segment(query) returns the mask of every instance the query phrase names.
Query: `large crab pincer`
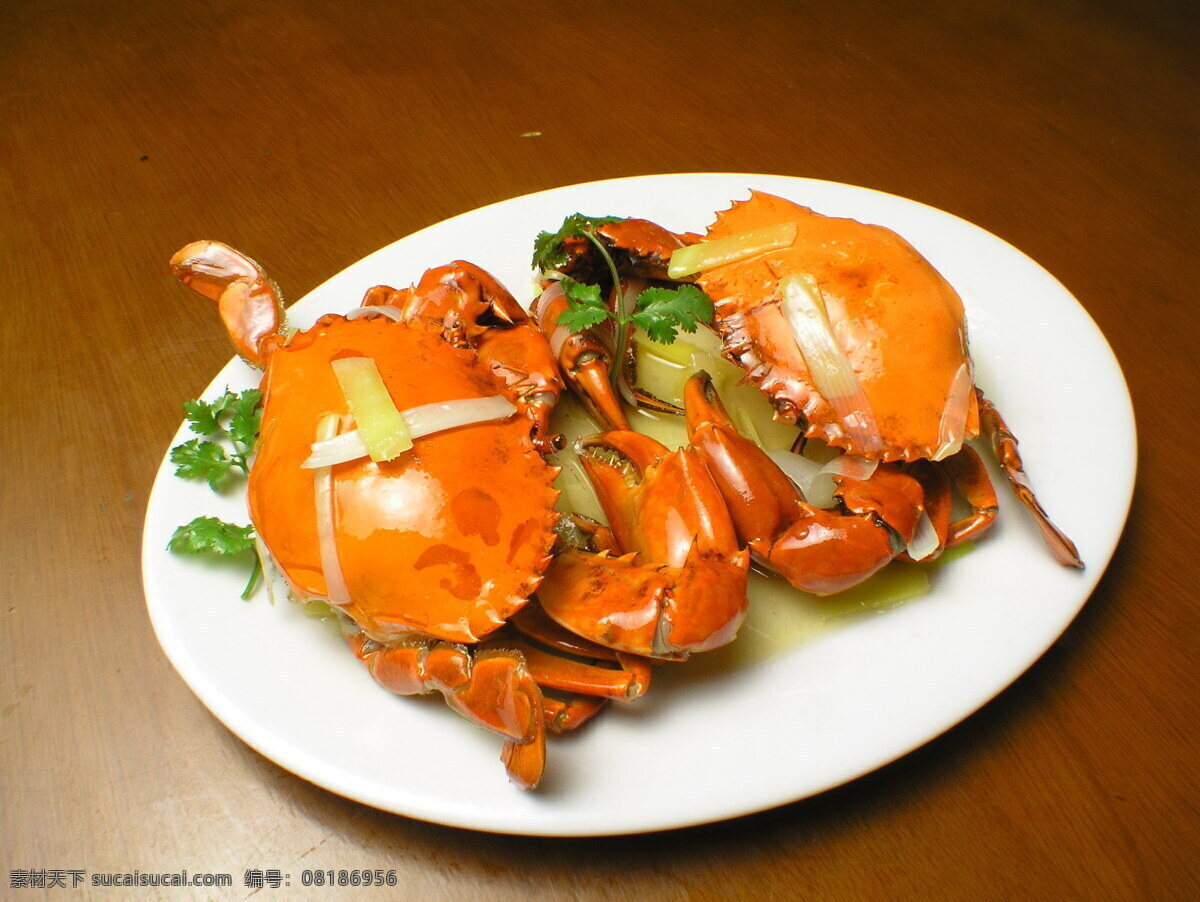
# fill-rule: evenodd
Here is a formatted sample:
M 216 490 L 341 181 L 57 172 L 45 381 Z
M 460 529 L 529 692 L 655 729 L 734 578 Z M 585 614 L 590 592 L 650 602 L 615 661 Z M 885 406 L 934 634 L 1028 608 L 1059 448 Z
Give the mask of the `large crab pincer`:
M 558 555 L 537 593 L 542 606 L 551 617 L 572 632 L 619 651 L 658 659 L 681 660 L 690 654 L 713 649 L 732 641 L 747 611 L 748 552 L 742 549 L 720 492 L 698 453 L 689 447 L 671 451 L 652 438 L 632 431 L 615 431 L 582 440 L 581 458 L 608 518 L 611 530 L 596 529 L 594 550 L 571 549 Z
M 711 473 L 729 509 L 738 536 L 765 569 L 778 573 L 800 589 L 820 595 L 832 594 L 857 584 L 903 553 L 913 539 L 926 502 L 921 484 L 895 464 L 876 467 L 866 479 L 836 477 L 838 507 L 827 509 L 810 506 L 796 486 L 760 447 L 739 433 L 714 390 L 708 374 L 701 372 L 692 377 L 685 386 L 685 413 L 690 441 Z

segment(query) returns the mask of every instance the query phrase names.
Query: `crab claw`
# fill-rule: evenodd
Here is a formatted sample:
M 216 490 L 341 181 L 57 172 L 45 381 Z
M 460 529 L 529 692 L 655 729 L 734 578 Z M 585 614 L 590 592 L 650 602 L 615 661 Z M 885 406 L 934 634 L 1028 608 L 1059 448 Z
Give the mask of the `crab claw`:
M 800 589 L 822 596 L 842 591 L 866 579 L 902 552 L 914 534 L 924 498 L 919 483 L 893 465 L 880 465 L 868 480 L 840 478 L 837 493 L 842 509 L 823 510 L 806 504 L 798 490 L 760 447 L 738 433 L 716 394 L 708 374 L 701 372 L 690 378 L 685 388 L 685 415 L 691 442 L 703 459 L 728 506 L 739 538 L 746 543 L 756 560 Z
M 238 354 L 249 363 L 260 367 L 264 366 L 265 340 L 279 333 L 283 323 L 283 309 L 280 291 L 258 263 L 247 256 L 220 242 L 206 240 L 190 243 L 175 253 L 169 263 L 172 273 L 182 284 L 203 296 L 218 303 L 219 313 Z
M 551 348 L 565 377 L 589 411 L 606 430 L 627 430 L 631 429 L 611 381 L 612 361 L 609 349 L 592 330 L 573 332 L 558 323 L 559 316 L 568 309 L 568 302 L 560 283 L 555 281 L 544 290 L 537 300 L 534 312 L 539 326 L 548 339 Z
M 545 612 L 569 630 L 617 651 L 665 659 L 682 659 L 692 652 L 711 650 L 732 641 L 747 611 L 746 585 L 749 554 L 740 548 L 722 496 L 695 451 L 686 448 L 671 452 L 650 437 L 622 430 L 582 440 L 582 459 L 606 513 L 623 557 L 569 550 L 556 558 L 537 592 Z

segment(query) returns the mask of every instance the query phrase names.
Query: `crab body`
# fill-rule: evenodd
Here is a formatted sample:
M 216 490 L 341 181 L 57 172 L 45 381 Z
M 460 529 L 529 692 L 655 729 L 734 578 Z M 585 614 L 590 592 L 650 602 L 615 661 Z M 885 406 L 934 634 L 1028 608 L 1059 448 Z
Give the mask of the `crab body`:
M 954 288 L 906 240 L 885 227 L 822 215 L 790 201 L 753 191 L 749 200 L 737 202 L 719 214 L 707 237 L 715 239 L 782 222 L 795 222 L 798 232 L 792 245 L 702 272 L 697 281 L 715 301 L 717 323 L 730 356 L 771 400 L 781 416 L 803 427 L 807 434 L 853 454 L 888 461 L 946 457 L 979 432 L 978 406 L 974 395 L 964 307 Z M 817 391 L 810 368 L 797 342 L 779 291 L 780 281 L 790 274 L 805 274 L 816 281 L 831 325 L 868 402 L 874 423 L 874 441 L 856 441 L 828 400 Z
M 391 461 L 377 463 L 366 458 L 333 467 L 337 552 L 350 600 L 343 610 L 373 638 L 386 641 L 414 631 L 452 642 L 475 642 L 496 629 L 525 603 L 547 565 L 554 538 L 554 471 L 533 448 L 528 420 L 514 417 L 436 433 L 417 439 L 412 450 Z M 300 467 L 312 448 L 314 424 L 326 413 L 346 410 L 330 361 L 348 354 L 373 358 L 390 393 L 406 407 L 498 393 L 494 378 L 471 351 L 452 347 L 436 332 L 377 318 L 353 320 L 330 315 L 271 352 L 263 382 L 264 398 L 261 438 L 248 489 L 251 516 L 276 565 L 301 597 L 329 597 L 318 536 L 312 471 Z
M 831 516 L 795 506 L 788 491 L 770 489 L 751 502 L 742 481 L 775 468 L 758 455 L 721 453 L 707 458 L 733 509 L 735 522 L 764 518 L 796 528 L 754 536 L 738 531 L 762 565 L 787 575 L 795 584 L 825 593 L 852 585 L 904 550 L 912 535 L 913 516 L 927 518 L 938 539 L 931 558 L 945 548 L 982 535 L 994 521 L 998 503 L 983 462 L 968 441 L 985 437 L 1018 499 L 1026 506 L 1054 557 L 1066 566 L 1083 566 L 1073 543 L 1051 521 L 1033 495 L 1013 436 L 994 407 L 975 386 L 963 302 L 953 287 L 908 241 L 886 227 L 823 215 L 791 201 L 753 190 L 748 198 L 719 213 L 703 240 L 718 241 L 787 225 L 795 228 L 789 244 L 706 267 L 694 279 L 715 303 L 715 327 L 724 341 L 724 352 L 770 400 L 778 417 L 842 453 L 883 463 L 872 492 L 887 482 L 905 486 L 893 503 L 853 507 L 863 488 L 848 484 L 838 496 L 840 514 L 827 524 L 818 521 Z M 630 281 L 648 272 L 659 278 L 671 244 L 688 245 L 700 240 L 632 221 L 606 225 L 604 239 L 627 256 Z M 710 438 L 718 433 L 741 446 L 725 416 L 713 416 L 700 444 L 714 454 L 719 444 Z M 955 521 L 951 519 L 952 487 L 970 511 Z M 671 405 L 648 402 L 634 390 L 637 404 L 668 411 Z

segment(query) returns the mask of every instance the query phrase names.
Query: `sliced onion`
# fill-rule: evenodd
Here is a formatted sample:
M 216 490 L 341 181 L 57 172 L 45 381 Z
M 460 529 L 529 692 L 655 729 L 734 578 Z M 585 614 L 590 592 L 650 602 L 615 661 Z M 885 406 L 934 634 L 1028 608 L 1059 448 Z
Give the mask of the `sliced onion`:
M 923 511 L 918 519 L 912 540 L 907 544 L 907 553 L 912 560 L 919 561 L 924 559 L 938 549 L 940 541 L 932 521 L 927 512 Z
M 488 397 L 460 399 L 417 406 L 401 412 L 407 426 L 409 435 L 413 440 L 434 433 L 475 423 L 503 419 L 517 412 L 517 407 L 501 395 Z M 367 455 L 367 450 L 358 431 L 352 430 L 312 444 L 310 456 L 300 466 L 304 468 L 327 467 L 359 459 Z
M 372 314 L 380 314 L 397 322 L 405 322 L 404 316 L 401 310 L 395 307 L 388 305 L 375 305 L 354 308 L 345 315 L 346 320 L 354 320 Z
M 545 327 L 544 319 L 548 308 L 565 294 L 560 281 L 555 281 L 540 294 L 536 304 L 536 315 L 540 326 Z M 560 357 L 562 348 L 572 333 L 565 327 L 556 324 L 547 336 L 553 353 L 556 359 Z
M 479 398 L 467 398 L 416 406 L 402 412 L 412 437 L 416 438 L 470 424 L 506 418 L 517 412 L 517 407 L 505 397 L 498 395 Z
M 307 469 L 332 466 L 352 461 L 367 456 L 367 450 L 357 430 L 351 430 L 328 439 L 314 442 L 311 447 L 310 456 L 300 465 Z
M 766 451 L 767 454 L 801 492 L 807 501 L 812 481 L 822 469 L 822 465 L 791 451 L 779 449 Z
M 819 287 L 813 277 L 806 274 L 790 274 L 779 281 L 783 299 L 783 311 L 796 339 L 797 344 L 809 368 L 818 391 L 833 408 L 847 435 L 858 449 L 869 455 L 882 451 L 882 442 L 870 404 L 846 354 L 838 342 L 828 318 Z
M 965 436 L 966 422 L 973 383 L 968 362 L 964 360 L 953 377 L 939 424 L 938 442 L 939 446 L 932 459 L 941 460 L 953 455 L 961 449 Z
M 835 493 L 837 486 L 834 476 L 865 480 L 874 474 L 879 462 L 850 455 L 841 455 L 822 465 L 793 452 L 780 449 L 766 452 L 802 493 L 806 503 L 813 507 L 827 509 L 833 507 L 836 502 Z
M 668 265 L 668 276 L 673 279 L 679 279 L 692 274 L 754 256 L 776 248 L 789 246 L 794 242 L 797 232 L 796 221 L 787 221 L 680 248 L 673 252 Z
M 322 569 L 325 580 L 329 603 L 338 606 L 345 606 L 352 603 L 340 564 L 336 545 L 335 500 L 333 473 L 330 467 L 324 466 L 314 470 L 314 484 L 316 523 Z M 319 420 L 316 437 L 318 442 L 329 440 L 336 434 L 340 417 L 336 414 L 326 414 Z

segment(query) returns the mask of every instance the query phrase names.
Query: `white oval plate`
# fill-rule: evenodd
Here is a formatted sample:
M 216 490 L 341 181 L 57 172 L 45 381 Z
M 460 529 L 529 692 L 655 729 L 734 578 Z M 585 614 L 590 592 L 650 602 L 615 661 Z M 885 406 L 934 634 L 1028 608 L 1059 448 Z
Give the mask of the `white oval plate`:
M 852 619 L 770 660 L 720 675 L 660 679 L 643 700 L 610 709 L 575 735 L 549 738 L 547 778 L 536 792 L 520 792 L 504 778 L 498 739 L 470 726 L 434 700 L 398 698 L 377 687 L 334 632 L 293 605 L 271 605 L 261 589 L 248 603 L 238 599 L 245 573 L 164 551 L 173 528 L 203 513 L 247 523 L 244 501 L 177 478 L 165 459 L 148 503 L 142 566 L 150 616 L 165 653 L 197 696 L 229 729 L 270 760 L 319 786 L 377 808 L 433 822 L 495 832 L 537 835 L 603 835 L 675 828 L 737 816 L 811 796 L 883 766 L 957 724 L 1015 680 L 1054 642 L 1082 607 L 1111 558 L 1128 512 L 1134 482 L 1136 443 L 1131 403 L 1119 366 L 1097 326 L 1061 284 L 1017 249 L 972 224 L 913 201 L 857 187 L 796 178 L 745 174 L 676 174 L 620 179 L 549 190 L 477 209 L 405 237 L 345 269 L 294 306 L 292 324 L 307 327 L 320 313 L 352 308 L 371 285 L 410 285 L 426 269 L 462 257 L 497 275 L 525 303 L 533 297 L 529 263 L 534 235 L 576 212 L 650 218 L 675 230 L 704 230 L 717 211 L 755 187 L 833 214 L 889 226 L 908 238 L 958 288 L 965 301 L 978 380 L 1014 430 L 1040 498 L 1062 529 L 1076 541 L 1088 568 L 1082 573 L 1055 564 L 1011 492 L 1002 489 L 1000 521 L 974 552 L 941 568 L 929 595 L 882 614 Z M 257 375 L 236 359 L 217 375 L 205 395 L 256 386 Z M 1108 438 L 1104 455 L 1081 454 L 1077 437 L 1094 433 L 1100 422 Z M 171 445 L 190 438 L 182 426 Z

